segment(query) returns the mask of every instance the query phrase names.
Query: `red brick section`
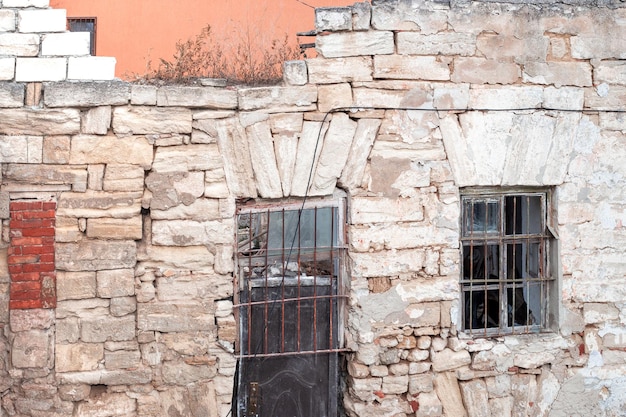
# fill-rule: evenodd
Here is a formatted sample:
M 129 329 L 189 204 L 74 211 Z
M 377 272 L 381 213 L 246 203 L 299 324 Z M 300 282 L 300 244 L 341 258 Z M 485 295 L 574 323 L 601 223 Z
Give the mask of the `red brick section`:
M 56 203 L 40 201 L 15 201 L 10 203 L 10 242 L 8 262 L 11 279 L 9 309 L 17 309 L 56 308 L 56 278 L 54 252 L 55 226 L 55 215 Z

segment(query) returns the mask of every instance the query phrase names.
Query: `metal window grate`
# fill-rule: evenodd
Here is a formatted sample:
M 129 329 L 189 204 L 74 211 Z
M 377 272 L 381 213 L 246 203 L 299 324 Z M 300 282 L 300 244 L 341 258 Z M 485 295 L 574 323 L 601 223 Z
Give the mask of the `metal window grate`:
M 535 193 L 465 195 L 462 199 L 462 227 L 461 244 L 462 266 L 461 281 L 463 301 L 463 328 L 470 334 L 491 335 L 534 332 L 547 328 L 551 289 L 554 278 L 550 272 L 549 257 L 551 238 L 547 223 L 547 193 Z
M 80 17 L 76 18 L 67 18 L 67 29 L 72 32 L 90 32 L 90 55 L 95 56 L 96 54 L 96 42 L 97 20 L 95 17 Z
M 340 330 L 346 296 L 342 279 L 345 275 L 345 248 L 343 244 L 343 218 L 339 206 L 316 206 L 309 208 L 285 208 L 241 209 L 237 216 L 237 239 L 238 291 L 236 303 L 238 309 L 240 328 L 240 341 L 239 352 L 242 357 L 273 356 L 342 351 L 342 335 Z

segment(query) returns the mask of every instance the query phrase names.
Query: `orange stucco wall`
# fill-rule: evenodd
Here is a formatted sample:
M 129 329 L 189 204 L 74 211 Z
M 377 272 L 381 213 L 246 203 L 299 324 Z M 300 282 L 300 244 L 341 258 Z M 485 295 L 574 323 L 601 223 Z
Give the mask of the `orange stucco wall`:
M 312 7 L 328 7 L 354 4 L 355 0 L 175 0 L 50 0 L 51 7 L 67 9 L 67 17 L 97 17 L 97 29 L 96 52 L 98 56 L 113 56 L 117 58 L 116 76 L 128 79 L 133 74 L 142 74 L 146 72 L 147 64 L 151 60 L 153 65 L 161 58 L 170 59 L 174 51 L 176 42 L 180 40 L 185 40 L 198 34 L 203 27 L 210 23 L 214 33 L 243 31 L 246 27 L 268 40 L 282 38 L 287 34 L 295 46 L 297 33 L 314 29 L 314 11 Z

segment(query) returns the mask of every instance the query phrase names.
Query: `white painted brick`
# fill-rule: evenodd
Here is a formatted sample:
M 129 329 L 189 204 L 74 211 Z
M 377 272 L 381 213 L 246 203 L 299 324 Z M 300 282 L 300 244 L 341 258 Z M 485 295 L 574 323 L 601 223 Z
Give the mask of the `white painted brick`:
M 54 9 L 32 10 L 22 10 L 18 12 L 18 32 L 27 33 L 56 32 L 64 32 L 66 29 L 66 9 Z
M 115 76 L 115 71 L 116 59 L 112 57 L 90 57 L 70 57 L 68 65 L 68 79 L 73 80 L 112 80 Z
M 56 33 L 43 35 L 41 47 L 42 56 L 59 56 L 82 55 L 90 55 L 90 34 L 87 32 L 65 32 L 63 33 Z
M 7 32 L 15 30 L 15 25 L 16 21 L 15 16 L 15 12 L 12 10 L 4 9 L 0 11 L 0 32 Z
M 12 80 L 15 75 L 15 58 L 0 58 L 0 80 Z
M 32 7 L 41 8 L 45 8 L 49 7 L 49 0 L 3 0 L 3 7 L 21 8 Z
M 16 67 L 16 75 L 15 80 L 18 82 L 56 81 L 58 81 L 66 79 L 67 65 L 67 58 L 17 58 Z

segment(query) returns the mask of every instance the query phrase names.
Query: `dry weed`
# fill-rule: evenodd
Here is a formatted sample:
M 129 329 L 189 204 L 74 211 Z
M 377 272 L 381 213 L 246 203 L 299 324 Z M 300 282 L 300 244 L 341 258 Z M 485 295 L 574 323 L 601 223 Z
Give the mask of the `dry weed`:
M 269 44 L 263 42 L 261 36 L 248 26 L 243 30 L 237 31 L 234 36 L 214 36 L 210 25 L 206 25 L 199 34 L 185 41 L 176 42 L 175 52 L 171 60 L 161 59 L 156 68 L 152 68 L 151 62 L 148 62 L 146 74 L 133 76 L 137 81 L 187 83 L 192 82 L 200 78 L 222 78 L 232 83 L 240 83 L 250 85 L 261 85 L 279 82 L 282 78 L 282 62 L 289 60 L 298 59 L 300 55 L 299 48 L 290 45 L 287 35 L 283 38 L 271 40 Z

